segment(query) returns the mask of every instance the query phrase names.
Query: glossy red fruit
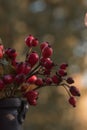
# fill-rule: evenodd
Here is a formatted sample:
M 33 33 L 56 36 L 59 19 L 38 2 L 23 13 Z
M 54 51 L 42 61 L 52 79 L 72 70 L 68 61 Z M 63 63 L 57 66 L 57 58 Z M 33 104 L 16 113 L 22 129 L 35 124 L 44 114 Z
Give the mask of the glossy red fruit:
M 22 73 L 27 74 L 31 71 L 31 67 L 27 64 L 25 64 L 24 72 Z
M 3 52 L 4 48 L 4 47 L 1 43 L 0 45 L 0 48 Z
M 3 56 L 3 52 L 1 48 L 0 51 L 0 60 Z
M 9 84 L 13 82 L 13 75 L 8 74 L 3 76 L 3 80 L 5 84 Z
M 33 99 L 37 99 L 38 95 L 38 92 L 36 91 L 31 90 L 33 91 L 27 91 L 29 92 L 25 93 L 25 97 L 30 98 L 32 100 Z
M 37 47 L 39 43 L 38 39 L 34 38 L 32 41 L 32 46 L 36 47 L 36 45 Z
M 40 48 L 41 50 L 46 47 L 48 47 L 49 43 L 48 42 L 44 42 L 40 44 Z
M 4 53 L 4 47 L 1 43 L 0 45 L 0 59 L 3 57 Z
M 35 106 L 37 105 L 37 101 L 38 100 L 34 99 L 31 101 L 28 100 L 29 104 Z
M 38 96 L 38 92 L 36 91 L 28 91 L 25 95 L 25 96 L 27 99 L 30 105 L 31 105 L 35 106 L 37 103 Z
M 30 34 L 27 38 L 26 36 L 25 42 L 28 47 L 31 47 L 32 45 L 32 40 L 35 38 L 31 35 Z
M 44 58 L 48 58 L 51 57 L 52 53 L 53 55 L 53 49 L 51 47 L 47 46 L 48 47 L 44 47 L 42 50 L 42 55 Z
M 46 58 L 44 63 L 43 66 L 47 69 L 52 69 L 53 65 L 54 66 L 53 62 L 50 58 Z
M 20 61 L 17 65 L 16 70 L 17 74 L 21 74 L 24 73 L 25 65 L 25 63 L 21 62 Z
M 2 82 L 4 81 L 0 79 L 0 90 L 3 90 L 5 86 L 4 82 Z
M 28 78 L 27 82 L 31 84 L 34 84 L 37 79 L 37 77 L 38 76 L 34 75 L 32 76 L 29 78 Z
M 76 99 L 75 98 L 71 96 L 68 101 L 69 101 L 70 104 L 74 107 L 76 107 Z
M 31 66 L 32 67 L 33 66 L 38 62 L 39 58 L 38 54 L 36 52 L 32 52 L 28 57 L 28 62 Z

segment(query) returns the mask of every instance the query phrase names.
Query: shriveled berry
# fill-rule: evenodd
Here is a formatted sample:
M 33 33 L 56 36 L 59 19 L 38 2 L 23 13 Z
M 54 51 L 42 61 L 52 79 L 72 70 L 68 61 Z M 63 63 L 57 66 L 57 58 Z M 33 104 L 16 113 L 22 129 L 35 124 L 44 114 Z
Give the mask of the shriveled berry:
M 76 107 L 76 99 L 75 98 L 71 96 L 68 101 L 69 101 L 70 104 L 74 107 Z
M 71 94 L 74 96 L 80 96 L 80 92 L 79 91 L 75 86 L 71 86 L 69 90 L 70 90 Z
M 68 81 L 66 82 L 70 84 L 74 83 L 74 81 L 72 77 L 68 77 L 66 81 Z

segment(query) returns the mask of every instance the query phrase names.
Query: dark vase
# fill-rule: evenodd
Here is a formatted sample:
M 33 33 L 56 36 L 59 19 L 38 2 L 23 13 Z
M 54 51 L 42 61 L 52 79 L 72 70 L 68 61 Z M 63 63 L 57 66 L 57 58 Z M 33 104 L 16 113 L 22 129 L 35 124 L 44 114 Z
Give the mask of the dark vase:
M 22 124 L 25 118 L 26 113 L 28 109 L 28 105 L 26 101 L 24 100 L 22 100 L 18 98 L 8 98 L 6 99 L 0 99 L 0 130 L 23 130 Z

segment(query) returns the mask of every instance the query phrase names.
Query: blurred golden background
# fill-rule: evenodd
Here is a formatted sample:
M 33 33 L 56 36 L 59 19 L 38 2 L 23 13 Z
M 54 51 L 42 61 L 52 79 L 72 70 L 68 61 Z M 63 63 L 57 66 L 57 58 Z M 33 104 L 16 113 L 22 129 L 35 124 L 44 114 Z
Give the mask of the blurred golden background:
M 38 101 L 38 105 L 35 107 L 30 106 L 29 109 L 27 116 L 24 123 L 24 130 L 87 130 L 87 29 L 84 25 L 84 17 L 87 10 L 87 0 L 31 0 L 0 0 L 0 36 L 2 40 L 5 47 L 11 47 L 16 48 L 19 54 L 19 58 L 22 60 L 24 56 L 24 50 L 25 46 L 24 44 L 24 40 L 27 35 L 31 34 L 38 38 L 41 42 L 43 41 L 47 41 L 51 43 L 53 47 L 54 51 L 54 61 L 58 62 L 59 64 L 63 62 L 68 62 L 69 64 L 69 74 L 72 75 L 75 80 L 75 85 L 79 88 L 81 92 L 81 96 L 78 100 L 76 108 L 72 108 L 67 102 L 68 98 L 67 94 L 63 88 L 44 88 L 40 90 L 40 96 Z

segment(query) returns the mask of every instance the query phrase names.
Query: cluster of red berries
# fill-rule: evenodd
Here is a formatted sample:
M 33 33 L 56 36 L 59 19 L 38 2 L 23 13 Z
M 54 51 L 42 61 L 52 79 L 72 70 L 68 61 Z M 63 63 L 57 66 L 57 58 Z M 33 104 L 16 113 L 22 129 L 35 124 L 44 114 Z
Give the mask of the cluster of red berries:
M 27 45 L 28 49 L 28 51 L 25 56 L 25 61 L 20 62 L 18 61 L 17 60 L 17 54 L 16 50 L 11 48 L 6 48 L 6 50 L 2 44 L 0 46 L 0 93 L 3 93 L 1 98 L 14 97 L 22 96 L 22 97 L 26 98 L 30 105 L 37 105 L 38 93 L 36 90 L 45 86 L 63 86 L 67 91 L 69 95 L 69 102 L 74 108 L 76 105 L 75 95 L 76 96 L 80 96 L 80 92 L 79 91 L 76 87 L 72 85 L 74 82 L 74 80 L 70 77 L 67 76 L 67 71 L 68 64 L 64 63 L 60 65 L 57 64 L 53 62 L 52 58 L 53 51 L 52 47 L 48 42 L 44 42 L 40 43 L 34 36 L 30 35 L 25 39 L 25 44 Z M 39 47 L 39 53 L 36 51 L 34 51 L 35 46 L 36 47 Z

